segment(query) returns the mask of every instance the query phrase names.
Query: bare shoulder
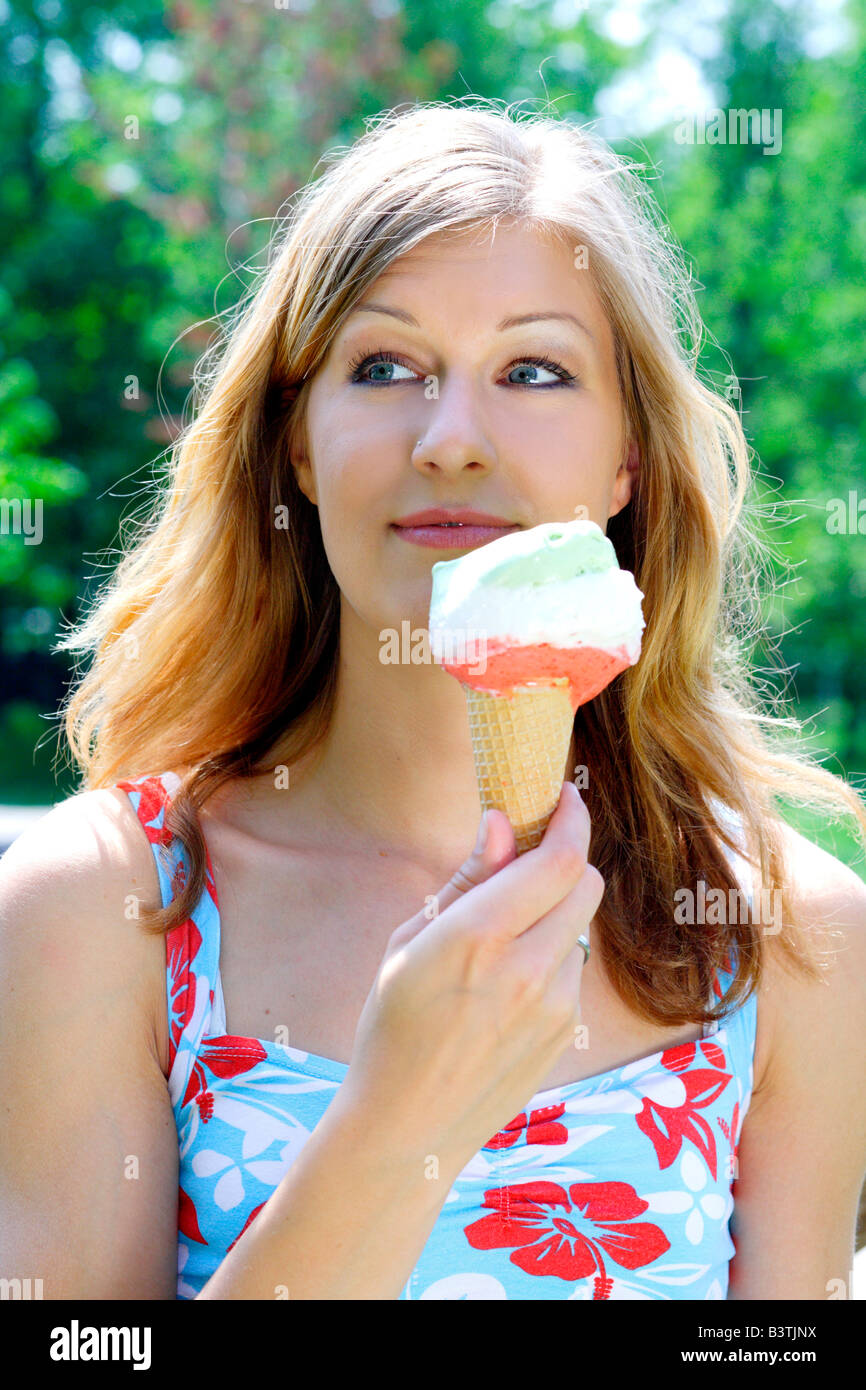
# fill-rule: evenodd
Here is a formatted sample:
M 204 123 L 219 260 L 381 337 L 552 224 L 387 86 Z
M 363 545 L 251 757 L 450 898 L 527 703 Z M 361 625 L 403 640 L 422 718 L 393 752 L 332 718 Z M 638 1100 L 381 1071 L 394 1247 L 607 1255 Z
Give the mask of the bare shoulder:
M 866 884 L 851 868 L 788 825 L 782 825 L 781 834 L 787 881 L 807 939 L 821 951 L 824 968 L 821 985 L 792 970 L 772 933 L 767 934 L 766 962 L 768 975 L 781 988 L 781 973 L 785 970 L 801 1004 L 811 997 L 817 1009 L 828 989 L 844 991 L 849 985 L 855 999 L 858 987 L 866 987 Z
M 129 803 L 129 816 L 112 788 L 81 793 L 59 803 L 14 841 L 0 861 L 0 1114 L 0 1269 L 41 1272 L 47 1299 L 170 1299 L 176 1297 L 178 1145 L 170 1092 L 154 1030 L 154 995 L 164 939 L 143 931 L 135 906 L 159 904 L 159 876 L 148 840 Z M 165 998 L 165 967 L 159 972 Z
M 782 827 L 782 838 L 787 867 L 794 893 L 815 923 L 833 923 L 839 915 L 845 919 L 847 913 L 852 913 L 855 928 L 864 926 L 863 909 L 866 902 L 866 884 L 854 870 L 785 823 Z
M 753 1093 L 740 1138 L 732 1231 L 736 1249 L 728 1298 L 739 1299 L 849 1297 L 858 1201 L 866 1167 L 866 1028 L 866 886 L 852 869 L 787 826 L 782 836 L 791 895 L 798 908 L 805 934 L 819 941 L 820 978 L 813 978 L 788 963 L 776 936 L 768 931 L 757 1017 L 767 1039 L 766 1064 Z
M 151 846 L 126 795 L 118 788 L 86 790 L 61 801 L 15 839 L 0 860 L 0 904 L 11 894 L 18 903 L 32 901 L 34 908 L 26 942 L 18 947 L 41 954 L 46 968 L 62 970 L 69 996 L 96 974 L 109 987 L 128 991 L 129 1010 L 147 1029 L 149 1042 L 163 1065 L 163 1043 L 157 1025 L 157 1008 L 165 1009 L 164 940 L 144 932 L 138 921 L 137 904 L 156 909 L 161 903 L 159 877 Z M 7 964 L 14 972 L 16 942 L 4 942 Z
M 766 932 L 761 1002 L 771 1032 L 761 1087 L 802 1065 L 802 1054 L 808 1038 L 813 1057 L 819 1049 L 821 1038 L 836 1051 L 834 1065 L 843 1076 L 849 1073 L 852 1086 L 857 1084 L 857 1067 L 862 1065 L 857 1049 L 866 997 L 866 884 L 851 868 L 786 824 L 781 831 L 787 881 L 802 924 L 805 945 L 817 947 L 821 978 L 815 979 L 795 968 L 772 932 Z
M 100 903 L 108 903 L 112 918 L 117 905 L 115 889 L 122 887 L 152 908 L 160 904 L 159 878 L 151 847 L 129 801 L 120 789 L 112 787 L 81 792 L 55 804 L 45 815 L 20 833 L 1 859 L 4 875 L 27 881 L 44 894 L 76 892 L 92 893 L 91 906 L 98 916 Z M 123 918 L 136 924 L 128 911 Z

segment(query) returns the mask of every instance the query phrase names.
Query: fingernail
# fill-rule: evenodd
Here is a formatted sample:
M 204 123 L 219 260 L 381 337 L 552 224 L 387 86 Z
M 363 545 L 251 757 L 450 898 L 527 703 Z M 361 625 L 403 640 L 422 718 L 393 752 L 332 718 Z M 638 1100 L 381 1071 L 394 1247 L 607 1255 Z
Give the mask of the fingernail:
M 488 818 L 486 810 L 482 816 L 476 841 L 473 853 L 482 853 L 486 845 L 488 830 Z

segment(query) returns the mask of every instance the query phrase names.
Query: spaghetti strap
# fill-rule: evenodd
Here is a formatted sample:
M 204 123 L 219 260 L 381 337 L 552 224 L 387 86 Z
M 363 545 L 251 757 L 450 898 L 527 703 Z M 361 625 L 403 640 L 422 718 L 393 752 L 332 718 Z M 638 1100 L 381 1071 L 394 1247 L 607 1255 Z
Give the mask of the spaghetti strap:
M 203 1037 L 225 1031 L 225 1010 L 219 971 L 219 916 L 212 866 L 208 852 L 206 886 L 189 917 L 166 934 L 166 1001 L 169 1042 L 169 1089 L 177 1120 Z M 165 813 L 180 779 L 173 771 L 117 783 L 128 797 L 148 837 L 158 868 L 162 906 L 166 907 L 184 887 L 190 867 L 187 848 L 165 828 Z

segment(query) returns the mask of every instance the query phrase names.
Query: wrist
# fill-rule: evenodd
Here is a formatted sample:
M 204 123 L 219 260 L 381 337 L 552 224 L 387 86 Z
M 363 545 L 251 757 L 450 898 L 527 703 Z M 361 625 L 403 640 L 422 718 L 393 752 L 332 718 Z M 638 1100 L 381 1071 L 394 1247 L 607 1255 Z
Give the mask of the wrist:
M 333 1135 L 342 1151 L 353 1153 L 353 1166 L 364 1183 L 382 1178 L 392 1191 L 396 1188 L 409 1199 L 424 1203 L 425 1199 L 434 1207 L 441 1206 L 464 1164 L 449 1153 L 443 1153 L 430 1136 L 419 1136 L 397 1117 L 393 1120 L 383 1120 L 379 1106 L 345 1088 L 345 1081 L 331 1102 L 315 1131 L 323 1140 Z

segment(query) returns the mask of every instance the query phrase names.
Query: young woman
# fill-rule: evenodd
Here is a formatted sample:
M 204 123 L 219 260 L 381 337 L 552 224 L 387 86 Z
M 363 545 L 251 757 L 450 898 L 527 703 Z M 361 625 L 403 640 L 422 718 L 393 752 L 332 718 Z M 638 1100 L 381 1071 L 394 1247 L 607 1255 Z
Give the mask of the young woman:
M 4 1106 L 2 1274 L 44 1273 L 44 1297 L 749 1299 L 849 1297 L 855 1218 L 866 1158 L 862 1012 L 866 991 L 866 890 L 856 874 L 785 825 L 778 799 L 866 817 L 855 793 L 798 750 L 795 726 L 759 709 L 744 663 L 757 540 L 745 509 L 750 468 L 738 413 L 695 373 L 701 326 L 685 266 L 639 176 L 599 139 L 559 121 L 470 100 L 385 115 L 296 198 L 264 272 L 198 378 L 197 412 L 175 446 L 170 477 L 151 515 L 68 646 L 97 657 L 68 700 L 66 728 L 85 788 L 13 844 L 2 865 Z M 385 633 L 427 627 L 432 564 L 504 533 L 578 515 L 599 523 L 645 595 L 642 657 L 576 716 L 570 765 L 587 771 L 564 789 L 542 845 L 518 858 L 508 818 L 489 812 L 484 843 L 463 691 L 434 662 L 381 660 Z M 489 530 L 429 542 L 409 521 L 426 509 L 486 514 Z

